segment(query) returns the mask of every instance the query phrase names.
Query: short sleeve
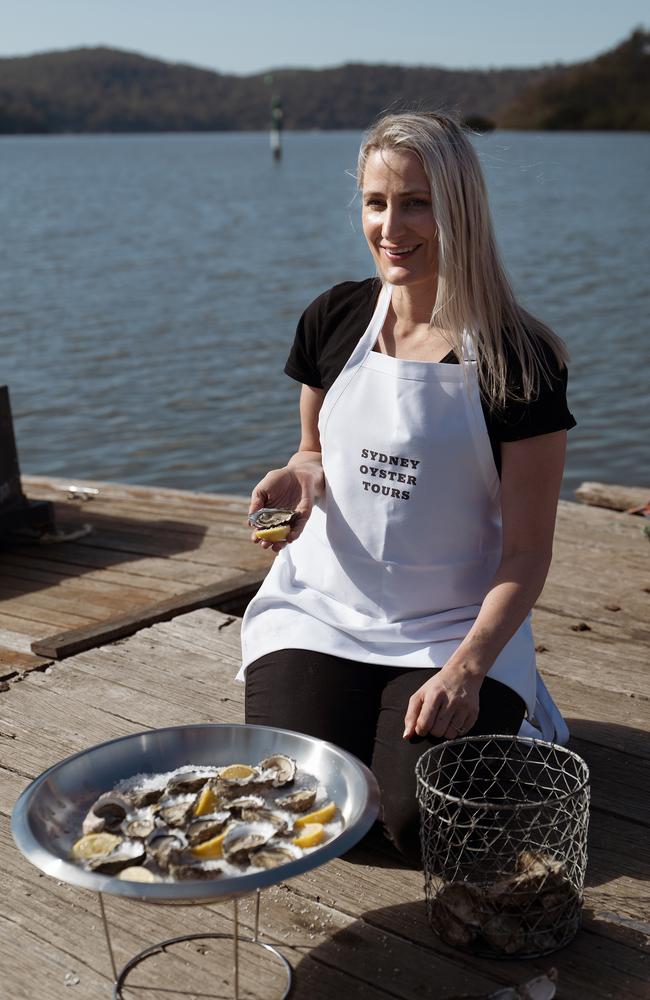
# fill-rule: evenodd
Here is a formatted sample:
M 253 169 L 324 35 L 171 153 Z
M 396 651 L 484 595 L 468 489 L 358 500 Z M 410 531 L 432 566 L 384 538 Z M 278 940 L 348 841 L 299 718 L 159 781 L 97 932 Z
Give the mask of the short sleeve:
M 303 313 L 298 322 L 293 344 L 283 371 L 292 378 L 304 384 L 317 388 L 322 388 L 322 381 L 319 367 L 320 349 L 323 325 L 323 316 L 328 294 L 324 293 L 313 301 Z
M 568 408 L 567 397 L 567 388 L 568 374 L 566 368 L 561 368 L 550 348 L 544 347 L 545 359 L 549 374 L 548 378 L 541 376 L 538 394 L 534 399 L 527 401 L 508 401 L 504 409 L 491 412 L 490 421 L 496 439 L 503 442 L 516 441 L 562 430 L 568 430 L 576 426 L 576 421 Z M 515 371 L 511 378 L 511 383 L 518 390 L 521 386 L 521 380 Z

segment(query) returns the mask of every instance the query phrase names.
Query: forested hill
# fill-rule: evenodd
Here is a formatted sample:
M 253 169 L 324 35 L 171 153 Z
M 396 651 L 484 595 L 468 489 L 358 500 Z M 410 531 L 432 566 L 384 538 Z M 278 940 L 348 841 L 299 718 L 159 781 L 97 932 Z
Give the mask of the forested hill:
M 593 60 L 572 66 L 553 78 L 527 87 L 500 117 L 499 124 L 503 128 L 549 130 L 650 130 L 650 33 L 638 29 L 621 45 Z
M 175 65 L 126 52 L 102 48 L 89 48 L 0 60 L 0 132 L 107 132 L 253 130 L 266 129 L 270 122 L 270 97 L 278 93 L 283 101 L 285 127 L 292 129 L 361 129 L 387 107 L 455 108 L 465 115 L 476 115 L 492 119 L 528 85 L 550 76 L 554 69 L 465 71 L 380 65 L 351 65 L 321 70 L 287 69 L 273 71 L 271 85 L 264 74 L 249 76 L 225 75 L 184 65 Z
M 410 107 L 457 110 L 468 123 L 488 128 L 495 125 L 520 128 L 648 128 L 647 54 L 638 55 L 650 47 L 650 34 L 636 31 L 627 43 L 591 62 L 569 67 L 558 64 L 528 69 L 454 70 L 435 68 L 355 64 L 323 70 L 285 69 L 249 76 L 226 75 L 185 65 L 171 64 L 132 53 L 104 48 L 87 48 L 0 60 L 0 133 L 55 133 L 256 130 L 268 128 L 271 96 L 282 96 L 285 128 L 294 129 L 362 129 L 383 110 Z M 591 86 L 595 95 L 612 86 L 617 100 L 605 102 L 597 124 L 579 108 L 573 117 L 575 87 L 587 103 Z M 634 72 L 627 66 L 633 49 Z M 555 115 L 543 114 L 550 105 Z

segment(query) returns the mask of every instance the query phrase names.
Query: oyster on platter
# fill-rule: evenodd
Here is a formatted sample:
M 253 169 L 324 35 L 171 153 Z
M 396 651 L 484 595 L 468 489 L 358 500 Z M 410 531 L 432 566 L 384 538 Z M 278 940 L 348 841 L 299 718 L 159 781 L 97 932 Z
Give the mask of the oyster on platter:
M 287 755 L 278 753 L 262 760 L 258 765 L 263 774 L 264 780 L 269 780 L 273 787 L 280 787 L 294 782 L 296 771 L 296 761 Z
M 313 775 L 300 771 L 294 758 L 277 752 L 256 763 L 239 762 L 218 766 L 184 765 L 170 773 L 135 776 L 102 793 L 90 807 L 70 852 L 70 859 L 90 871 L 113 875 L 123 880 L 154 882 L 229 877 L 289 863 L 337 836 L 343 827 L 342 815 Z

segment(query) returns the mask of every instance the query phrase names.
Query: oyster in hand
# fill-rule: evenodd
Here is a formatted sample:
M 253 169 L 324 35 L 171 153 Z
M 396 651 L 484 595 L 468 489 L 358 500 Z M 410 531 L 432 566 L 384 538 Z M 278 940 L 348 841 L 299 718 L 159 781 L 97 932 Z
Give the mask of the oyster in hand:
M 255 529 L 255 538 L 262 540 L 276 542 L 285 540 L 290 532 L 291 528 L 298 516 L 296 512 L 288 509 L 272 508 L 262 508 L 249 515 L 249 525 Z

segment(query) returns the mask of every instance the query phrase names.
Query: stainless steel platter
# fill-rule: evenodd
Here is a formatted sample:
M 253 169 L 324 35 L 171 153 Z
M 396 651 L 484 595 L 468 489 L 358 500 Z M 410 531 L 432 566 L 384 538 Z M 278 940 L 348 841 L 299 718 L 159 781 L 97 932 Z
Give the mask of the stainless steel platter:
M 35 866 L 56 879 L 102 893 L 109 893 L 153 903 L 200 903 L 243 895 L 301 874 L 345 853 L 361 839 L 375 821 L 379 806 L 379 790 L 372 772 L 356 758 L 332 744 L 299 733 L 261 726 L 215 724 L 182 726 L 137 733 L 91 747 L 56 764 L 34 780 L 20 796 L 12 814 L 12 832 L 18 848 Z M 328 798 L 334 800 L 344 819 L 344 828 L 337 836 L 299 859 L 265 871 L 208 880 L 148 884 L 120 880 L 115 877 L 87 871 L 68 860 L 72 845 L 79 836 L 83 819 L 96 797 L 135 774 L 167 772 L 188 764 L 224 766 L 235 762 L 253 764 L 275 752 L 283 752 L 295 758 L 300 769 L 313 775 L 326 787 Z

